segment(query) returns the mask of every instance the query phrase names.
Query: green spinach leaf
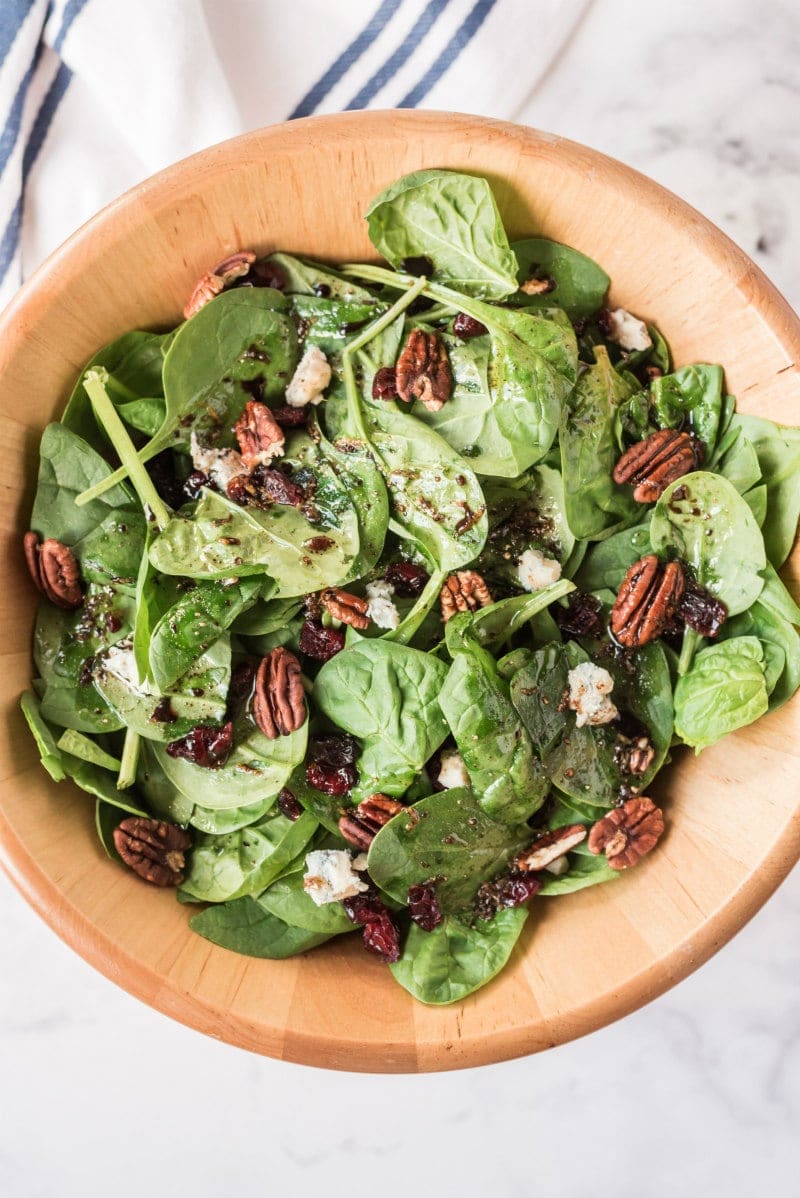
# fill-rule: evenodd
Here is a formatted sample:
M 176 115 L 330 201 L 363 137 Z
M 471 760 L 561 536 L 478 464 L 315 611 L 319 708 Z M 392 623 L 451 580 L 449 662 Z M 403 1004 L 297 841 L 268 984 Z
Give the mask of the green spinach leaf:
M 190 919 L 191 930 L 222 947 L 251 957 L 271 959 L 284 959 L 309 950 L 330 939 L 330 934 L 313 932 L 290 926 L 267 910 L 258 900 L 248 896 L 226 903 L 212 906 Z
M 698 653 L 689 671 L 678 680 L 675 692 L 675 730 L 680 739 L 698 752 L 720 740 L 729 733 L 758 719 L 768 708 L 768 696 L 764 673 L 764 653 L 759 639 L 754 636 L 739 636 L 711 646 Z
M 311 840 L 318 827 L 316 819 L 306 812 L 294 823 L 278 812 L 273 811 L 255 825 L 224 835 L 197 835 L 192 852 L 190 870 L 182 885 L 183 892 L 198 901 L 220 902 L 260 893 L 279 876 Z
M 658 426 L 662 428 L 673 428 L 688 422 L 690 428 L 705 445 L 707 461 L 711 458 L 719 434 L 723 400 L 723 372 L 721 367 L 714 365 L 696 364 L 683 367 L 671 374 L 666 374 L 653 380 L 651 386 L 650 401 Z
M 531 238 L 511 243 L 519 264 L 517 279 L 520 284 L 531 278 L 550 278 L 555 284 L 554 289 L 546 294 L 531 297 L 519 292 L 513 301 L 532 307 L 557 306 L 564 309 L 572 321 L 592 316 L 602 305 L 610 283 L 608 275 L 591 259 L 573 248 L 545 238 Z
M 732 419 L 732 427 L 740 427 L 752 445 L 757 455 L 763 481 L 767 489 L 767 510 L 763 525 L 767 554 L 773 566 L 778 570 L 788 556 L 795 541 L 800 510 L 800 430 L 781 426 L 760 417 L 736 414 Z

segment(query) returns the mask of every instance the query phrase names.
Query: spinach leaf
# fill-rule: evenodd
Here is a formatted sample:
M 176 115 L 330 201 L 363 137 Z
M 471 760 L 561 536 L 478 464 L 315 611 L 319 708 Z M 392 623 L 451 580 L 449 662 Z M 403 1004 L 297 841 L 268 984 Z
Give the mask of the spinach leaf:
M 541 806 L 549 788 L 548 780 L 525 728 L 510 700 L 508 684 L 499 676 L 493 656 L 473 641 L 466 652 L 457 652 L 439 695 L 439 704 L 454 736 L 481 808 L 494 819 L 514 824 L 524 822 Z
M 211 809 L 196 804 L 188 817 L 187 822 L 200 831 L 213 836 L 223 836 L 258 823 L 262 820 L 274 805 L 276 796 L 271 796 L 253 803 L 222 810 Z
M 789 592 L 772 565 L 768 563 L 764 573 L 764 586 L 759 596 L 758 602 L 763 606 L 792 625 L 800 625 L 800 609 Z
M 473 792 L 466 788 L 453 788 L 419 801 L 411 808 L 401 812 L 380 829 L 369 848 L 368 873 L 375 883 L 397 901 L 406 904 L 409 886 L 438 878 L 436 892 L 442 910 L 446 915 L 471 909 L 479 885 L 503 870 L 514 856 L 531 841 L 531 830 L 524 824 L 511 826 L 497 822 L 486 814 Z
M 113 772 L 119 772 L 121 761 L 107 752 L 98 743 L 82 733 L 67 729 L 60 736 L 58 742 L 58 748 L 64 752 L 85 761 L 95 764 Z
M 576 378 L 570 352 L 575 338 L 570 325 L 553 320 L 553 311 L 512 313 L 511 321 L 507 310 L 495 309 L 489 333 L 464 342 L 455 337 L 445 337 L 454 381 L 453 394 L 439 412 L 430 412 L 418 400 L 412 413 L 438 432 L 457 451 L 468 456 L 474 469 L 485 476 L 516 477 L 544 456 L 552 444 L 557 430 L 560 405 Z
M 281 289 L 287 295 L 316 295 L 353 303 L 368 302 L 375 299 L 370 292 L 342 276 L 333 268 L 307 259 L 303 259 L 286 253 L 276 252 L 267 257 L 266 262 L 279 268 L 286 280 Z
M 750 508 L 759 527 L 763 530 L 766 521 L 768 501 L 768 494 L 767 487 L 762 484 L 749 490 L 743 494 L 743 498 Z
M 141 738 L 136 773 L 136 787 L 152 812 L 165 818 L 171 822 L 186 826 L 192 817 L 195 809 L 194 798 L 186 795 L 175 786 L 164 771 L 161 758 L 156 752 L 157 742 Z
M 144 515 L 141 511 L 126 510 L 119 512 L 110 512 L 101 522 L 72 546 L 76 558 L 80 564 L 82 579 L 87 582 L 118 587 L 132 588 L 135 584 L 145 545 L 146 523 Z
M 628 489 L 615 483 L 611 475 L 620 453 L 613 428 L 618 406 L 631 395 L 632 388 L 613 367 L 603 346 L 596 346 L 594 364 L 582 374 L 573 392 L 563 405 L 559 438 L 567 520 L 575 538 L 583 540 L 597 539 L 610 528 L 634 521 L 641 511 Z
M 207 908 L 189 921 L 192 930 L 221 947 L 252 957 L 271 959 L 284 959 L 309 950 L 329 939 L 331 934 L 316 933 L 290 926 L 272 914 L 257 900 L 249 896 Z
M 303 611 L 303 599 L 298 597 L 287 599 L 263 598 L 263 591 L 262 598 L 236 618 L 231 626 L 231 632 L 239 636 L 264 636 L 284 630 Z
M 347 496 L 355 512 L 358 526 L 358 552 L 342 582 L 347 582 L 367 574 L 377 562 L 383 549 L 389 522 L 389 497 L 383 478 L 372 456 L 357 449 L 348 443 L 341 449 L 320 436 L 317 452 L 328 473 L 334 477 L 340 491 Z
M 42 715 L 39 701 L 31 691 L 25 691 L 20 699 L 20 707 L 38 749 L 42 766 L 54 781 L 59 782 L 66 778 L 61 752 L 57 744 L 53 731 Z
M 532 297 L 519 292 L 513 301 L 530 307 L 557 306 L 566 311 L 572 321 L 592 316 L 601 307 L 610 283 L 608 275 L 591 259 L 573 248 L 545 238 L 532 238 L 511 243 L 519 264 L 517 279 L 520 284 L 531 278 L 551 278 L 556 287 L 547 294 Z
M 95 805 L 95 826 L 99 840 L 107 856 L 113 861 L 123 863 L 116 849 L 113 838 L 113 833 L 125 817 L 126 813 L 97 798 Z
M 728 479 L 742 495 L 754 488 L 761 480 L 761 471 L 756 452 L 748 438 L 737 428 L 734 435 L 724 452 L 718 455 L 713 469 Z
M 246 579 L 221 582 L 200 582 L 170 606 L 155 624 L 150 635 L 149 646 L 149 662 L 150 674 L 157 689 L 163 693 L 189 670 L 193 662 L 210 648 L 240 615 L 248 609 L 255 600 L 260 588 L 260 579 Z
M 489 583 L 502 588 L 519 586 L 518 561 L 526 549 L 534 548 L 546 555 L 557 559 L 566 572 L 577 557 L 575 539 L 567 523 L 563 481 L 558 470 L 546 464 L 539 464 L 514 481 L 486 479 L 482 483 L 487 505 L 489 528 L 486 544 L 475 567 Z
M 726 604 L 730 616 L 746 610 L 757 598 L 764 584 L 760 574 L 767 562 L 761 532 L 751 510 L 732 484 L 720 476 L 703 470 L 683 476 L 670 485 L 658 500 L 652 519 L 650 536 L 654 552 L 673 551 L 693 568 L 699 582 Z
M 99 350 L 87 364 L 72 392 L 62 417 L 62 425 L 92 445 L 105 447 L 108 443 L 103 432 L 98 427 L 90 400 L 83 384 L 85 371 L 97 367 L 105 368 L 109 372 L 108 394 L 122 417 L 131 427 L 152 434 L 163 419 L 164 411 L 162 375 L 164 355 L 173 337 L 172 333 L 163 334 L 141 331 L 132 331 L 121 336 Z M 154 416 L 157 420 L 155 428 L 151 428 Z
M 313 696 L 319 709 L 335 724 L 358 738 L 363 746 L 358 765 L 361 780 L 357 793 L 369 794 L 380 791 L 389 795 L 401 795 L 447 736 L 447 728 L 438 699 L 448 668 L 432 655 L 390 641 L 365 639 L 343 650 L 322 666 L 314 685 Z
M 287 873 L 272 883 L 260 897 L 259 901 L 264 908 L 290 926 L 304 929 L 311 932 L 331 935 L 351 931 L 353 927 L 340 902 L 328 903 L 318 907 L 303 889 L 304 863 L 300 867 Z
M 516 292 L 518 263 L 509 245 L 491 189 L 485 179 L 443 170 L 424 170 L 407 175 L 391 185 L 372 201 L 366 213 L 370 239 L 380 254 L 396 268 L 401 268 L 404 259 L 423 256 L 432 260 L 434 277 L 450 283 L 465 294 L 497 300 Z
M 561 579 L 535 592 L 522 594 L 499 601 L 473 613 L 461 613 L 448 621 L 445 633 L 447 647 L 451 654 L 467 649 L 472 637 L 481 646 L 490 647 L 508 639 L 555 601 L 574 590 L 574 584 L 567 579 Z
M 116 772 L 112 772 L 94 763 L 82 759 L 60 750 L 60 761 L 65 775 L 81 789 L 99 800 L 123 812 L 148 818 L 149 813 L 131 800 L 126 791 L 118 789 Z
M 791 623 L 765 605 L 760 597 L 751 608 L 726 622 L 721 634 L 725 639 L 754 636 L 759 639 L 764 656 L 765 683 L 769 697 L 769 711 L 775 710 L 791 698 L 800 686 L 800 637 Z
M 189 872 L 182 885 L 184 893 L 199 901 L 220 902 L 260 893 L 279 876 L 311 840 L 318 826 L 312 814 L 304 813 L 295 823 L 274 810 L 257 824 L 226 835 L 198 835 L 195 839 Z
M 650 516 L 646 521 L 613 534 L 601 542 L 591 545 L 575 576 L 575 584 L 581 591 L 595 592 L 607 589 L 616 592 L 621 584 L 628 569 L 634 562 L 652 551 L 650 540 Z
M 380 304 L 371 296 L 359 301 L 323 298 L 312 295 L 293 295 L 292 308 L 303 334 L 305 346 L 316 345 L 330 360 L 335 361 L 350 338 L 359 330 L 386 310 L 386 305 Z
M 754 636 L 738 636 L 732 639 L 710 646 L 697 654 L 689 671 L 678 680 L 675 692 L 675 732 L 682 740 L 698 752 L 720 740 L 729 733 L 758 719 L 768 708 L 768 697 L 764 674 L 764 653 L 759 639 Z
M 690 428 L 705 445 L 707 461 L 711 457 L 719 434 L 723 400 L 722 390 L 724 381 L 722 368 L 715 365 L 696 364 L 686 366 L 674 372 L 654 379 L 651 384 L 650 401 L 658 426 L 662 428 L 671 428 L 682 426 L 687 420 Z
M 391 972 L 400 985 L 421 1002 L 435 1006 L 460 1002 L 493 979 L 507 963 L 528 916 L 526 908 L 500 910 L 490 921 L 470 923 L 449 915 L 433 932 L 426 933 L 414 924 L 410 927 L 400 960 L 390 966 Z
M 189 670 L 175 683 L 161 691 L 138 678 L 132 645 L 126 643 L 118 644 L 96 657 L 92 672 L 93 683 L 97 691 L 125 725 L 145 738 L 163 742 L 176 740 L 201 723 L 214 724 L 224 720 L 227 693 L 230 680 L 231 654 L 229 637 L 222 636 L 202 654 L 195 658 Z
M 800 510 L 800 430 L 779 425 L 760 417 L 736 414 L 732 420 L 732 426 L 741 428 L 757 454 L 762 477 L 767 489 L 767 511 L 763 526 L 767 554 L 772 565 L 778 570 L 785 561 L 795 541 Z
M 619 871 L 610 867 L 604 854 L 595 855 L 584 849 L 585 841 L 568 854 L 570 868 L 567 873 L 557 876 L 542 874 L 543 884 L 537 896 L 552 897 L 572 893 L 585 888 L 617 879 L 621 876 Z M 572 814 L 569 822 L 575 822 Z
M 85 489 L 110 478 L 108 464 L 86 441 L 61 424 L 50 424 L 44 430 L 40 445 L 40 463 L 36 496 L 31 517 L 31 526 L 44 540 L 51 537 L 72 546 L 91 533 L 109 517 L 109 509 L 114 509 L 113 515 L 120 516 L 121 511 L 135 511 L 128 489 L 118 485 L 105 492 L 101 498 L 79 507 L 75 504 L 75 497 Z

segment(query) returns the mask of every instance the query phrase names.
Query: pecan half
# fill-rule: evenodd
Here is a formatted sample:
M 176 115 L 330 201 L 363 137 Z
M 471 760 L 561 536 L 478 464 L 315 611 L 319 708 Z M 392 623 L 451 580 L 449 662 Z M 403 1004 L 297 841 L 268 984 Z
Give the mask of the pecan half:
M 446 349 L 441 337 L 435 332 L 428 333 L 416 328 L 411 332 L 396 364 L 396 385 L 398 398 L 409 403 L 417 399 L 430 411 L 439 411 L 450 396 L 452 389 L 452 375 Z
M 664 830 L 663 812 L 647 797 L 641 796 L 628 800 L 593 825 L 589 834 L 587 846 L 591 852 L 597 855 L 604 851 L 611 869 L 621 870 L 636 864 L 640 858 L 653 849 Z
M 587 830 L 584 825 L 575 824 L 544 833 L 526 850 L 515 859 L 514 869 L 524 872 L 532 872 L 540 870 L 567 853 L 586 838 Z
M 617 642 L 627 648 L 639 647 L 657 638 L 667 630 L 672 622 L 684 589 L 684 575 L 680 563 L 674 561 L 663 565 L 653 553 L 640 559 L 630 567 L 620 587 L 610 618 L 610 629 Z
M 547 294 L 555 290 L 556 284 L 555 280 L 549 276 L 545 276 L 541 278 L 532 277 L 525 280 L 520 286 L 520 291 L 529 296 Z
M 442 588 L 440 598 L 442 617 L 445 623 L 459 612 L 474 611 L 481 607 L 488 607 L 493 601 L 486 583 L 480 574 L 473 570 L 462 570 L 450 574 Z
M 282 645 L 269 652 L 261 661 L 256 674 L 253 707 L 254 718 L 261 732 L 271 740 L 301 729 L 307 717 L 300 663 L 294 655 Z
M 195 286 L 183 311 L 184 318 L 189 319 L 234 281 L 248 274 L 251 265 L 255 260 L 255 254 L 249 251 L 239 251 L 229 256 L 215 266 L 213 270 L 202 276 Z
M 655 750 L 648 736 L 628 737 L 618 732 L 614 752 L 614 761 L 622 773 L 639 775 L 647 772 L 655 756 Z
M 259 465 L 268 465 L 273 458 L 282 454 L 285 442 L 285 434 L 274 418 L 269 408 L 259 401 L 249 401 L 234 426 L 234 433 L 238 442 L 242 459 L 247 469 L 251 471 Z
M 123 819 L 113 832 L 114 845 L 122 860 L 142 879 L 152 884 L 163 887 L 180 885 L 184 881 L 185 853 L 191 848 L 192 840 L 187 831 L 167 822 L 137 817 Z
M 38 535 L 32 530 L 25 534 L 23 544 L 26 561 L 32 578 L 38 589 L 55 605 L 66 610 L 76 610 L 83 602 L 79 566 L 70 548 L 50 537 L 40 545 Z
M 391 818 L 404 808 L 404 804 L 388 796 L 378 793 L 370 796 L 342 816 L 338 822 L 339 831 L 344 839 L 356 848 L 367 851 L 377 833 Z
M 321 592 L 320 597 L 321 604 L 334 618 L 359 630 L 365 630 L 369 625 L 369 618 L 367 614 L 368 600 L 337 588 L 329 588 Z
M 660 429 L 643 440 L 632 445 L 620 458 L 613 471 L 613 480 L 619 484 L 630 484 L 634 486 L 633 497 L 636 502 L 645 504 L 655 502 L 672 482 L 697 468 L 703 461 L 703 445 L 690 433 L 673 429 Z

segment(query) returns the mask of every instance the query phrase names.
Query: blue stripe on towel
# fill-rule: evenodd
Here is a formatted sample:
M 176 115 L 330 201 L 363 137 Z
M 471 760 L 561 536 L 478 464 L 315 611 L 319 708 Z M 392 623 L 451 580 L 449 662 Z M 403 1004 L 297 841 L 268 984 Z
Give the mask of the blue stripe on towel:
M 441 54 L 419 81 L 397 105 L 401 108 L 414 108 L 424 99 L 441 77 L 455 61 L 465 47 L 472 39 L 495 4 L 497 0 L 478 0 L 460 28 L 456 32 L 443 50 Z
M 34 0 L 2 0 L 0 7 L 0 66 L 4 61 L 29 13 L 34 4 Z
M 366 107 L 378 92 L 389 82 L 417 48 L 448 4 L 450 0 L 431 0 L 428 4 L 403 41 L 364 85 L 346 107 L 348 111 Z

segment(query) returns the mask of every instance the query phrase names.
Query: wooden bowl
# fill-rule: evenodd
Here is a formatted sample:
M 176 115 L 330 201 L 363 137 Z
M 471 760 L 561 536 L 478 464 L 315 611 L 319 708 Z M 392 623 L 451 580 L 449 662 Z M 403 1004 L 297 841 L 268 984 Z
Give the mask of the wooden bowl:
M 373 258 L 363 217 L 368 201 L 389 182 L 418 167 L 449 167 L 489 176 L 512 238 L 539 232 L 577 247 L 599 261 L 613 278 L 613 299 L 659 323 L 679 362 L 722 362 L 741 409 L 800 426 L 800 322 L 751 261 L 708 221 L 658 185 L 599 153 L 547 134 L 489 120 L 435 113 L 381 112 L 315 118 L 252 133 L 199 154 L 141 184 L 89 222 L 44 264 L 8 309 L 0 327 L 0 442 L 5 500 L 2 519 L 7 575 L 0 599 L 7 646 L 3 653 L 0 831 L 3 864 L 22 892 L 55 931 L 108 977 L 167 1014 L 218 1038 L 275 1057 L 347 1070 L 422 1071 L 471 1066 L 530 1053 L 595 1029 L 652 999 L 705 961 L 758 910 L 800 855 L 797 772 L 800 737 L 799 700 L 696 757 L 681 753 L 662 781 L 669 830 L 657 852 L 619 882 L 558 900 L 535 901 L 528 929 L 502 977 L 458 1007 L 432 1008 L 414 1002 L 352 936 L 285 963 L 251 960 L 219 948 L 189 932 L 187 909 L 105 858 L 94 836 L 92 801 L 68 783 L 55 785 L 45 776 L 16 704 L 31 675 L 30 642 L 36 599 L 20 551 L 36 478 L 38 440 L 45 422 L 59 415 L 77 372 L 96 349 L 129 328 L 175 324 L 195 279 L 229 251 L 280 248 L 333 260 Z M 800 554 L 796 552 L 785 575 L 796 582 Z

